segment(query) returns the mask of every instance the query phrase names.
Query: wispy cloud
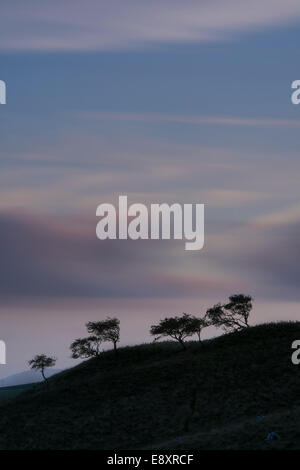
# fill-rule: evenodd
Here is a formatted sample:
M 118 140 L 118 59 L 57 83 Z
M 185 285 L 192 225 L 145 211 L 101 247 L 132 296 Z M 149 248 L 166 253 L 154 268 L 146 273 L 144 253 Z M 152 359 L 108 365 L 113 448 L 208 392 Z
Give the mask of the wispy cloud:
M 189 271 L 189 263 L 192 258 L 187 256 L 174 271 L 174 261 L 185 252 L 182 243 L 177 241 L 155 241 L 151 240 L 135 242 L 131 240 L 107 240 L 100 243 L 95 234 L 96 217 L 77 216 L 48 216 L 27 214 L 22 216 L 1 212 L 0 217 L 2 260 L 0 271 L 0 295 L 1 299 L 36 298 L 148 298 L 185 297 L 212 294 L 216 288 L 223 293 L 232 289 L 231 277 L 223 278 L 217 274 L 207 273 L 204 267 L 192 275 Z
M 88 0 L 84 2 L 77 0 L 53 0 L 49 2 L 41 2 L 37 0 L 30 0 L 21 3 L 17 0 L 5 0 L 1 6 L 1 27 L 2 37 L 0 45 L 1 50 L 47 50 L 52 51 L 69 50 L 101 50 L 126 49 L 156 43 L 176 43 L 224 40 L 245 32 L 260 30 L 267 27 L 277 26 L 298 21 L 300 17 L 300 5 L 298 0 L 251 0 L 226 0 L 153 0 L 149 1 L 131 0 Z
M 288 119 L 281 119 L 265 117 L 261 118 L 255 118 L 236 116 L 221 116 L 189 115 L 182 115 L 159 113 L 110 112 L 82 112 L 81 117 L 88 119 L 96 119 L 128 121 L 130 120 L 139 122 L 141 121 L 173 123 L 198 126 L 203 125 L 214 125 L 238 127 L 256 127 L 285 128 L 300 128 L 300 120 Z
M 261 299 L 273 299 L 277 298 L 299 300 L 299 269 L 300 249 L 299 238 L 300 212 L 287 220 L 283 212 L 283 221 L 264 225 L 256 217 L 251 223 L 245 222 L 236 227 L 220 223 L 218 229 L 208 237 L 204 250 L 191 256 L 185 252 L 180 241 L 154 241 L 108 240 L 100 243 L 95 237 L 95 218 L 80 215 L 66 216 L 0 214 L 2 261 L 0 269 L 0 296 L 3 301 L 25 299 L 29 300 L 42 298 L 63 299 L 67 298 L 126 299 L 200 298 L 205 299 L 226 297 L 229 292 L 248 291 Z
M 255 226 L 263 228 L 274 228 L 287 225 L 300 224 L 300 204 L 298 203 L 280 210 L 274 211 L 266 215 L 257 217 L 253 222 Z

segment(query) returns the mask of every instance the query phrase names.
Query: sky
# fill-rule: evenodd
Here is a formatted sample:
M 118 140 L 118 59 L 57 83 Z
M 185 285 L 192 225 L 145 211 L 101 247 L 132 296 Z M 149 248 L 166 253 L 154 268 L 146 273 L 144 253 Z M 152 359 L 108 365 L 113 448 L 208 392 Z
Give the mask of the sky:
M 214 303 L 223 302 L 233 293 L 243 292 L 255 297 L 251 324 L 270 321 L 299 319 L 300 242 L 299 149 L 300 108 L 291 103 L 291 82 L 300 78 L 298 42 L 300 17 L 299 0 L 209 0 L 104 0 L 56 0 L 36 1 L 3 0 L 1 4 L 0 77 L 7 85 L 7 105 L 0 105 L 0 303 L 0 337 L 7 345 L 7 365 L 0 365 L 0 378 L 26 369 L 28 360 L 35 354 L 44 352 L 58 357 L 57 367 L 63 368 L 76 363 L 70 359 L 69 343 L 74 339 L 86 335 L 84 323 L 114 315 L 121 320 L 121 345 L 151 341 L 148 328 L 161 318 L 186 312 L 201 315 Z M 119 194 L 127 194 L 130 203 L 205 203 L 205 245 L 200 252 L 186 252 L 182 241 L 120 240 L 98 241 L 95 234 L 97 205 L 104 202 L 117 203 Z M 204 336 L 216 334 L 208 329 Z

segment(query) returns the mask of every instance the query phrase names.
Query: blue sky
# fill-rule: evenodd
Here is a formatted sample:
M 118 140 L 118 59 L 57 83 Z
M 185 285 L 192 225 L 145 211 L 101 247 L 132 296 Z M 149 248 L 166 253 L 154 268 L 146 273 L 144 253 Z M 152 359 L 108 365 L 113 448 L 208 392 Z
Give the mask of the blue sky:
M 299 75 L 297 42 L 300 18 L 299 1 L 240 1 L 151 1 L 89 1 L 38 2 L 31 0 L 24 5 L 14 0 L 3 2 L 4 28 L 0 45 L 0 78 L 7 83 L 7 105 L 0 107 L 0 224 L 2 259 L 0 291 L 3 307 L 3 336 L 11 350 L 8 364 L 0 372 L 2 376 L 25 368 L 24 359 L 43 347 L 52 353 L 53 335 L 57 336 L 57 355 L 61 357 L 61 366 L 68 364 L 67 342 L 84 333 L 84 322 L 100 315 L 115 314 L 127 325 L 134 324 L 134 328 L 123 328 L 122 344 L 148 340 L 147 330 L 155 318 L 184 311 L 203 314 L 210 305 L 240 290 L 256 298 L 253 322 L 298 318 L 300 247 L 297 234 L 300 226 L 299 177 L 299 146 L 300 108 L 291 104 L 291 84 Z M 113 202 L 124 192 L 132 202 L 197 202 L 206 204 L 206 240 L 204 250 L 190 257 L 177 242 L 146 243 L 115 242 L 102 245 L 95 237 L 95 209 L 100 202 Z M 46 331 L 42 326 L 51 319 Z M 24 329 L 15 329 L 24 322 Z

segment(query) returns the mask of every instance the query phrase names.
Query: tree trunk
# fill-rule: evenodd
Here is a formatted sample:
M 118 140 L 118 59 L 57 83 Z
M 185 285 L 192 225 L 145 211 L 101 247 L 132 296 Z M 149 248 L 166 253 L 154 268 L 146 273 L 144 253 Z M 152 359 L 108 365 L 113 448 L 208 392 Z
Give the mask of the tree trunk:
M 46 377 L 44 373 L 44 369 L 42 369 L 41 372 L 43 378 L 47 389 L 48 387 L 49 389 L 49 385 L 48 380 Z
M 114 351 L 116 357 L 118 354 L 117 346 L 117 342 L 115 340 L 113 344 L 114 344 Z

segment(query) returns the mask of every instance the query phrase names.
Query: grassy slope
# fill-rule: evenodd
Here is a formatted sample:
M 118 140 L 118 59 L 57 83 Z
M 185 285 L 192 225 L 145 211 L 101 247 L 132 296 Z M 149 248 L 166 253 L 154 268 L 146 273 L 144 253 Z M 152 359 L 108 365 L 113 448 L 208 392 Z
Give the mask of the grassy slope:
M 90 360 L 50 378 L 50 390 L 46 392 L 43 384 L 39 384 L 1 407 L 0 426 L 0 448 L 42 448 L 63 449 L 67 448 L 130 449 L 160 448 L 166 449 L 265 448 L 300 448 L 300 368 L 291 363 L 291 342 L 300 338 L 300 322 L 262 325 L 237 333 L 206 341 L 204 347 L 192 342 L 187 352 L 181 352 L 175 343 L 152 344 L 120 349 L 118 361 L 110 352 L 104 354 L 100 361 Z M 266 435 L 273 430 L 280 434 L 280 440 L 270 444 L 265 442 Z M 259 423 L 256 418 L 259 414 L 266 417 Z

